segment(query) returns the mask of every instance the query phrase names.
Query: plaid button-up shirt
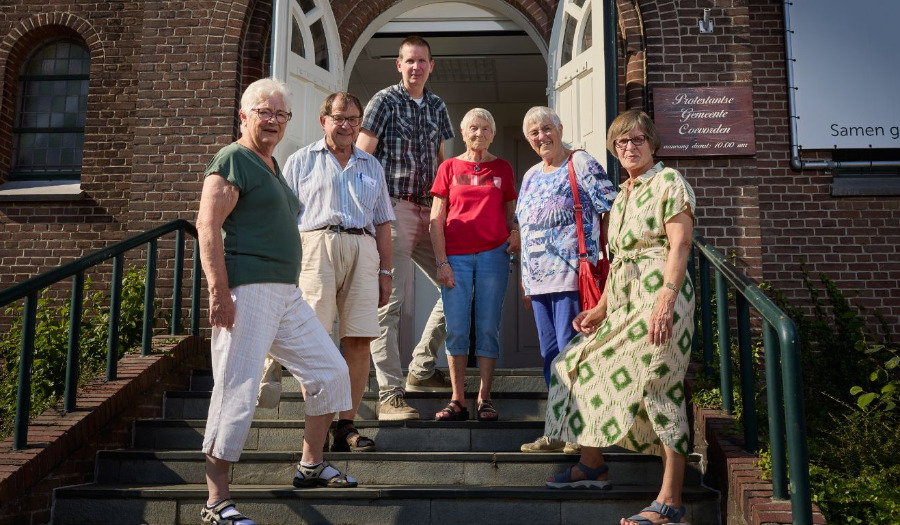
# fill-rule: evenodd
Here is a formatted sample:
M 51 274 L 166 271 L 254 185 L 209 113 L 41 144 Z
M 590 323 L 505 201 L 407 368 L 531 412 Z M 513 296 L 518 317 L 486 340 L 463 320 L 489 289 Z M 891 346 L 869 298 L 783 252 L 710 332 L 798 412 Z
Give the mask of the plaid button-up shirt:
M 428 196 L 438 167 L 438 154 L 441 144 L 454 136 L 448 112 L 444 102 L 426 88 L 421 106 L 413 100 L 401 82 L 378 92 L 369 102 L 365 110 L 362 127 L 372 132 L 378 140 L 374 155 L 382 163 L 390 195 L 395 197 L 408 195 Z

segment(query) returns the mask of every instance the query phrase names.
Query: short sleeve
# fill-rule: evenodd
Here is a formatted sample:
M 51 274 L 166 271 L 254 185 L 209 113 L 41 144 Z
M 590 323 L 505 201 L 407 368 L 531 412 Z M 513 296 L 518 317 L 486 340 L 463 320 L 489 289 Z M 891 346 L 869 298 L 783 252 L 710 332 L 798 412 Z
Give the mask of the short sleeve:
M 695 210 L 696 202 L 695 195 L 692 188 L 680 173 L 673 169 L 669 168 L 657 175 L 662 177 L 665 184 L 665 189 L 660 203 L 662 207 L 662 217 L 664 223 L 680 213 L 687 211 L 691 214 L 693 221 L 696 215 Z
M 444 198 L 449 198 L 450 177 L 452 172 L 452 167 L 453 159 L 448 159 L 441 163 L 439 167 L 430 192 L 432 195 Z
M 455 136 L 447 108 L 442 99 L 438 109 L 440 117 L 440 132 L 441 142 L 451 139 Z
M 386 125 L 390 117 L 390 104 L 386 102 L 387 94 L 383 89 L 374 95 L 365 108 L 363 120 L 361 127 L 370 131 L 377 137 L 383 137 Z
M 574 165 L 579 185 L 588 195 L 597 213 L 604 213 L 610 211 L 613 203 L 618 194 L 617 190 L 609 179 L 607 174 L 598 161 L 585 151 L 577 151 L 574 156 Z
M 237 158 L 239 151 L 233 143 L 219 151 L 208 164 L 204 174 L 204 178 L 217 173 L 238 189 L 242 193 L 247 192 L 246 182 L 243 176 L 243 171 L 238 168 L 239 162 Z
M 504 203 L 516 200 L 517 196 L 515 188 L 514 176 L 512 166 L 507 161 L 503 160 L 502 165 L 503 190 L 504 197 L 503 198 Z

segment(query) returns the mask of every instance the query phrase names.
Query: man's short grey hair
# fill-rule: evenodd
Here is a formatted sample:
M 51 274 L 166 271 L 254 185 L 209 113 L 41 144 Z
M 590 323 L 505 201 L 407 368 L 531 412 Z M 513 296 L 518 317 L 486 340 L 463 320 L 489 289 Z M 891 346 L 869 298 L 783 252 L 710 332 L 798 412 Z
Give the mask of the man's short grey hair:
M 248 86 L 241 98 L 241 110 L 246 113 L 260 103 L 273 96 L 278 95 L 282 97 L 286 111 L 291 112 L 291 101 L 292 95 L 290 90 L 287 85 L 283 82 L 273 78 L 263 78 L 252 83 Z
M 531 108 L 527 111 L 523 120 L 523 134 L 527 135 L 527 130 L 529 125 L 546 121 L 550 121 L 555 127 L 560 128 L 561 126 L 561 121 L 557 113 L 551 108 L 543 106 L 536 106 Z
M 494 118 L 488 110 L 481 108 L 473 108 L 467 112 L 461 121 L 460 127 L 461 131 L 465 130 L 472 121 L 477 118 L 481 118 L 487 122 L 493 134 L 496 134 L 496 127 Z

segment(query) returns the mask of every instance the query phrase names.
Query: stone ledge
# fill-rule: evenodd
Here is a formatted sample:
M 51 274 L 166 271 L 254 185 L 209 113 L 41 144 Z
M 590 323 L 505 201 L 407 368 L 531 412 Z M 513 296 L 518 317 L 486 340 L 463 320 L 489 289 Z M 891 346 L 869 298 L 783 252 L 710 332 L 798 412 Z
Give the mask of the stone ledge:
M 743 438 L 737 435 L 734 417 L 718 409 L 709 409 L 693 406 L 695 440 L 704 438 L 707 448 L 708 470 L 704 479 L 711 487 L 720 491 L 722 503 L 722 523 L 729 525 L 785 525 L 793 523 L 790 501 L 772 499 L 773 490 L 771 481 L 763 478 L 762 473 L 755 463 L 760 458 L 743 450 Z M 826 521 L 818 507 L 813 503 L 813 524 L 825 525 Z
M 149 392 L 161 381 L 187 361 L 205 356 L 203 340 L 197 336 L 167 336 L 154 337 L 154 354 L 144 357 L 137 351 L 129 352 L 118 363 L 118 380 L 106 381 L 102 376 L 93 380 L 79 391 L 74 412 L 65 413 L 56 406 L 39 415 L 29 426 L 27 448 L 13 451 L 11 437 L 0 443 L 0 525 L 26 523 L 44 523 L 48 521 L 53 487 L 92 482 L 94 458 L 97 450 L 127 447 L 131 442 L 131 422 L 137 417 L 160 416 L 161 406 L 158 400 L 151 406 L 152 400 L 161 396 L 161 392 Z M 182 378 L 175 381 L 186 382 L 188 375 Z

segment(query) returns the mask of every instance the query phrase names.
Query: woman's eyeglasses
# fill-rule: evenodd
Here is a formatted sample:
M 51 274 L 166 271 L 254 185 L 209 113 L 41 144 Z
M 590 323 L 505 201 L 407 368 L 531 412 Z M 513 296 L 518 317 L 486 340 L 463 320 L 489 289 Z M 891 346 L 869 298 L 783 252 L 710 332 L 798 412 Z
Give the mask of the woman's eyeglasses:
M 260 119 L 266 121 L 274 119 L 278 124 L 286 124 L 292 117 L 292 113 L 290 112 L 279 111 L 275 112 L 269 109 L 263 108 L 253 108 L 249 111 L 256 112 Z
M 646 135 L 640 135 L 635 137 L 629 138 L 617 139 L 613 141 L 616 148 L 620 150 L 625 150 L 630 141 L 635 147 L 640 147 L 645 143 L 647 139 Z

